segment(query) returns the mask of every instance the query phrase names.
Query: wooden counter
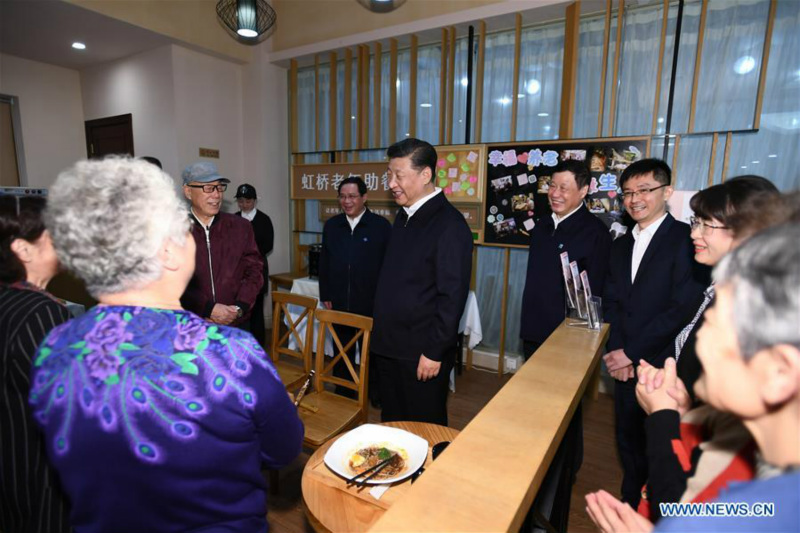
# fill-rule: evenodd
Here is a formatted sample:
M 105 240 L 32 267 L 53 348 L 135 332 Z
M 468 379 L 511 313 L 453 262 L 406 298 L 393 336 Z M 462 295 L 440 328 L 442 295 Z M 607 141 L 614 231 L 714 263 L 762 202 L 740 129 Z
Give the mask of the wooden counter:
M 494 532 L 517 532 L 536 494 L 575 410 L 585 391 L 599 362 L 601 350 L 608 336 L 608 324 L 598 331 L 569 327 L 562 324 L 532 357 L 467 426 L 439 458 L 414 485 L 412 490 L 386 512 L 370 531 L 375 532 L 422 531 Z

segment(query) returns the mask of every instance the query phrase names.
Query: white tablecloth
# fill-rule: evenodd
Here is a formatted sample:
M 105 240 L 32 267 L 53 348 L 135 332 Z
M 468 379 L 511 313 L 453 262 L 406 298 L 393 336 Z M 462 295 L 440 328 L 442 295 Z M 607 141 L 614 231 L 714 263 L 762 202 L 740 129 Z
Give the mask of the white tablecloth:
M 459 325 L 459 333 L 468 336 L 467 348 L 472 349 L 482 341 L 482 329 L 476 295 L 474 291 L 470 291 L 467 300 Z M 307 277 L 294 280 L 291 290 L 292 293 L 312 297 L 319 300 L 319 281 Z M 331 357 L 334 353 L 332 341 L 329 335 L 325 341 L 325 353 Z M 318 323 L 315 322 L 313 340 L 312 351 L 316 351 L 318 335 Z M 301 311 L 293 306 L 288 307 L 293 320 L 297 320 Z M 305 321 L 298 326 L 298 332 L 302 338 L 305 331 Z M 451 371 L 450 384 L 452 390 L 454 390 L 454 375 Z M 292 336 L 290 342 L 290 348 L 295 349 L 296 345 Z M 357 353 L 355 362 L 359 363 L 359 357 Z M 317 308 L 323 308 L 320 301 Z

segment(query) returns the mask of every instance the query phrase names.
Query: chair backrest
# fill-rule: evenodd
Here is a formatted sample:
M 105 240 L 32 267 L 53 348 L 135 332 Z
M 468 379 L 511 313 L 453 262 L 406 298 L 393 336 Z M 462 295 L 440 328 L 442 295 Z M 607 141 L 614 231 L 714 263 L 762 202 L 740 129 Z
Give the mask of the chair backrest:
M 322 392 L 325 383 L 330 383 L 357 391 L 359 405 L 365 417 L 367 413 L 367 390 L 369 366 L 369 348 L 373 318 L 339 311 L 325 310 L 316 311 L 316 317 L 319 323 L 319 328 L 317 344 L 317 355 L 315 359 L 316 385 L 317 392 Z M 335 325 L 351 327 L 356 330 L 352 338 L 346 345 L 342 345 L 334 327 Z M 350 374 L 351 380 L 344 379 L 333 375 L 333 368 L 340 360 L 344 361 Z M 356 372 L 354 362 L 347 353 L 352 349 L 360 338 L 360 370 Z M 333 339 L 334 358 L 328 358 L 324 356 L 325 338 L 328 333 Z
M 311 297 L 285 292 L 272 292 L 273 306 L 273 317 L 272 332 L 271 355 L 273 362 L 278 362 L 281 353 L 302 360 L 304 372 L 311 371 L 311 356 L 313 341 L 313 333 L 314 315 L 317 305 L 317 300 Z M 295 342 L 296 348 L 289 348 L 290 339 Z M 281 333 L 281 324 L 286 324 L 286 331 Z M 290 311 L 289 305 L 296 307 Z M 305 329 L 301 331 L 303 325 Z

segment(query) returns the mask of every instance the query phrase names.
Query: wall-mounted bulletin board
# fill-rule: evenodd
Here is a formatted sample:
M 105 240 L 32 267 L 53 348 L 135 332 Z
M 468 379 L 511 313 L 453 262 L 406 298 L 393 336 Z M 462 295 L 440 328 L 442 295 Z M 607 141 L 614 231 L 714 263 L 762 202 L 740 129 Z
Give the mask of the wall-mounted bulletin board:
M 561 160 L 572 159 L 586 162 L 592 177 L 589 192 L 585 202 L 590 211 L 598 216 L 614 231 L 618 229 L 623 232 L 621 221 L 623 214 L 622 199 L 620 195 L 619 178 L 622 172 L 631 162 L 649 156 L 649 137 L 631 137 L 566 141 L 548 141 L 487 145 L 486 184 L 483 243 L 490 245 L 528 247 L 530 233 L 538 218 L 551 214 L 547 196 L 552 170 Z
M 320 200 L 320 218 L 323 222 L 341 212 L 336 198 L 339 184 L 348 177 L 358 176 L 364 180 L 368 190 L 368 206 L 378 214 L 393 222 L 397 208 L 388 185 L 387 162 L 369 162 L 301 164 L 291 166 L 291 199 L 296 200 Z M 482 228 L 482 207 L 484 196 L 486 161 L 486 145 L 470 145 L 437 146 L 437 163 L 434 184 L 443 189 L 445 195 L 464 216 L 471 229 L 479 236 Z

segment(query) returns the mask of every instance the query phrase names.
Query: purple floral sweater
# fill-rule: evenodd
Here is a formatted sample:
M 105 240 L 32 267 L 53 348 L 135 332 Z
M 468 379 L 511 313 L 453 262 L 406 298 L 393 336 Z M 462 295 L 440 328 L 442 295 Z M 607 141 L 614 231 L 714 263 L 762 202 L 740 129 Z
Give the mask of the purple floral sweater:
M 291 462 L 302 450 L 303 426 L 271 362 L 250 333 L 210 323 L 189 312 L 120 306 L 98 306 L 82 316 L 53 329 L 38 350 L 33 369 L 30 401 L 34 415 L 44 432 L 49 456 L 72 503 L 71 522 L 77 532 L 104 532 L 184 531 L 267 532 L 265 483 L 260 467 L 278 468 Z

